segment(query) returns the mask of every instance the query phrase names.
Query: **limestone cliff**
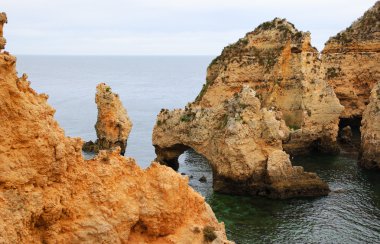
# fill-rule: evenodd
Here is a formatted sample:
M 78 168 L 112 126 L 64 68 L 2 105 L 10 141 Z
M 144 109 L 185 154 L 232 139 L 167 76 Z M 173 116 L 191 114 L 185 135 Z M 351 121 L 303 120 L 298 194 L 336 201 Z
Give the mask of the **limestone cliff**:
M 178 169 L 178 158 L 186 149 L 191 148 L 203 155 L 209 160 L 213 171 L 213 187 L 215 191 L 224 193 L 235 194 L 261 195 L 276 198 L 285 198 L 299 196 L 309 196 L 324 195 L 328 193 L 328 186 L 316 174 L 304 172 L 302 167 L 292 167 L 289 157 L 282 149 L 282 141 L 289 137 L 289 130 L 284 121 L 280 119 L 282 112 L 277 112 L 261 107 L 261 103 L 252 89 L 244 87 L 241 92 L 236 94 L 226 102 L 207 108 L 197 105 L 191 104 L 183 110 L 176 110 L 172 111 L 162 110 L 158 116 L 153 133 L 153 143 L 155 147 L 157 156 L 156 160 L 173 168 Z
M 133 159 L 120 156 L 118 151 L 101 151 L 97 157 L 88 161 L 83 160 L 81 151 L 82 141 L 78 138 L 68 138 L 53 117 L 55 110 L 46 103 L 48 96 L 44 94 L 38 94 L 32 89 L 26 75 L 19 78 L 16 71 L 16 58 L 6 53 L 0 53 L 0 181 L 0 243 L 203 243 L 205 239 L 210 240 L 210 230 L 215 243 L 226 243 L 224 226 L 218 222 L 209 206 L 200 195 L 188 186 L 188 179 L 181 176 L 168 167 L 153 163 L 147 170 L 142 170 Z
M 369 99 L 369 103 L 363 113 L 363 116 L 361 130 L 361 148 L 359 158 L 359 165 L 365 168 L 371 169 L 375 169 L 380 170 L 380 81 L 373 88 Z
M 224 48 L 222 54 L 212 61 L 207 70 L 207 81 L 202 90 L 196 99 L 195 103 L 205 108 L 215 106 L 222 103 L 227 99 L 233 96 L 245 84 L 255 89 L 264 107 L 281 111 L 288 127 L 292 129 L 291 138 L 283 145 L 286 151 L 293 154 L 306 153 L 314 149 L 326 152 L 337 152 L 336 140 L 339 118 L 342 108 L 332 89 L 323 79 L 324 72 L 321 68 L 321 62 L 318 57 L 319 53 L 310 43 L 310 33 L 298 31 L 293 25 L 284 19 L 277 18 L 272 21 L 263 23 L 254 30 L 233 44 Z
M 335 92 L 341 103 L 345 108 L 341 116 L 343 120 L 347 120 L 345 124 L 360 125 L 359 121 L 365 108 L 368 103 L 371 89 L 380 78 L 380 0 L 375 5 L 349 27 L 328 40 L 322 53 L 322 62 L 325 72 L 325 78 L 334 88 Z M 357 122 L 351 120 L 357 119 Z
M 97 87 L 97 91 L 95 100 L 98 110 L 98 115 L 95 127 L 98 139 L 95 143 L 89 142 L 85 143 L 82 150 L 98 152 L 100 150 L 111 149 L 118 146 L 121 148 L 121 154 L 124 155 L 126 148 L 129 135 L 132 128 L 132 123 L 129 118 L 126 110 L 123 106 L 120 100 L 119 95 L 112 92 L 110 87 L 104 83 L 100 83 Z
M 5 48 L 6 40 L 3 36 L 3 27 L 6 22 L 7 24 L 7 17 L 5 13 L 4 12 L 0 12 L 0 51 Z

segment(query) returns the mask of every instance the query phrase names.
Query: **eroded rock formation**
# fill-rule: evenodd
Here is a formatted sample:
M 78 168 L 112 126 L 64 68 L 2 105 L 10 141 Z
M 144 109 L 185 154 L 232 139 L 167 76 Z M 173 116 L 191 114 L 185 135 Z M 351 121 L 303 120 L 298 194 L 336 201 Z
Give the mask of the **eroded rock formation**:
M 361 129 L 361 148 L 359 158 L 359 163 L 362 167 L 370 169 L 375 169 L 380 170 L 380 81 L 373 88 L 369 99 L 369 103 L 365 110 L 364 110 Z
M 321 68 L 321 62 L 318 57 L 319 53 L 310 43 L 310 33 L 298 31 L 293 25 L 284 19 L 277 18 L 272 21 L 264 23 L 232 45 L 225 47 L 221 55 L 212 61 L 207 71 L 207 81 L 202 90 L 196 99 L 195 103 L 205 108 L 215 106 L 222 103 L 239 91 L 244 84 L 248 85 L 257 91 L 258 96 L 264 107 L 281 111 L 287 126 L 292 129 L 290 140 L 284 143 L 284 150 L 292 154 L 301 154 L 316 149 L 320 151 L 334 153 L 338 151 L 336 140 L 338 130 L 339 116 L 343 108 L 336 97 L 333 90 L 323 79 L 324 72 Z
M 7 24 L 7 17 L 5 13 L 4 12 L 0 12 L 0 51 L 5 48 L 6 40 L 3 36 L 3 27 L 6 22 Z
M 322 62 L 325 72 L 325 78 L 333 87 L 340 102 L 345 108 L 341 116 L 343 121 L 343 125 L 360 126 L 360 120 L 363 112 L 369 101 L 370 92 L 376 82 L 380 80 L 380 0 L 375 5 L 349 27 L 328 40 L 322 54 Z
M 260 101 L 252 89 L 244 87 L 241 92 L 237 93 L 226 102 L 207 108 L 197 105 L 191 104 L 183 110 L 176 110 L 172 111 L 162 110 L 158 116 L 153 133 L 153 142 L 157 156 L 156 160 L 173 168 L 178 169 L 178 158 L 186 149 L 191 148 L 203 155 L 209 160 L 213 171 L 213 187 L 215 191 L 224 193 L 235 194 L 261 195 L 276 198 L 285 198 L 299 196 L 307 196 L 326 195 L 330 189 L 316 174 L 304 172 L 302 167 L 292 167 L 289 157 L 282 149 L 282 141 L 289 137 L 289 129 L 281 119 L 281 113 L 262 108 Z
M 44 94 L 38 94 L 32 89 L 26 75 L 19 78 L 16 72 L 16 58 L 6 53 L 0 53 L 0 181 L 0 243 L 201 243 L 205 240 L 204 232 L 214 231 L 215 243 L 227 243 L 223 224 L 219 224 L 209 206 L 200 195 L 188 186 L 188 179 L 181 176 L 168 167 L 153 163 L 147 170 L 142 170 L 133 159 L 120 156 L 118 151 L 101 151 L 95 159 L 84 161 L 81 151 L 82 139 L 65 137 L 64 132 L 53 117 L 55 110 L 46 103 L 48 96 Z
M 126 110 L 123 106 L 121 102 L 118 94 L 113 93 L 110 87 L 104 83 L 100 83 L 97 87 L 96 99 L 95 100 L 98 110 L 98 115 L 95 127 L 98 139 L 94 144 L 92 141 L 86 142 L 83 146 L 83 150 L 97 152 L 100 150 L 112 149 L 118 146 L 121 148 L 121 154 L 124 155 L 126 148 L 129 135 L 132 128 L 132 123 L 129 118 Z

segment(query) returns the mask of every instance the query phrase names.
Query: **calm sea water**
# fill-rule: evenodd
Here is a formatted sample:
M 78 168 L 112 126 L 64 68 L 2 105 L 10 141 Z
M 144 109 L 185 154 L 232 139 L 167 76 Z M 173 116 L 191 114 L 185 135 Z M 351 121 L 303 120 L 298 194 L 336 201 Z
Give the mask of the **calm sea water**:
M 192 177 L 189 184 L 202 194 L 211 206 L 219 220 L 226 223 L 228 237 L 238 243 L 380 243 L 380 173 L 360 170 L 356 165 L 355 155 L 347 153 L 335 157 L 319 155 L 313 155 L 294 159 L 293 165 L 303 165 L 306 170 L 316 172 L 336 191 L 326 197 L 309 199 L 273 200 L 261 198 L 231 196 L 212 193 L 212 174 L 207 160 L 190 149 L 180 157 L 180 171 Z M 57 109 L 56 118 L 68 136 L 81 137 L 85 140 L 96 139 L 94 125 L 96 121 L 97 112 L 94 100 L 96 85 L 100 82 L 106 82 L 119 94 L 134 124 L 128 143 L 127 155 L 136 158 L 141 167 L 147 167 L 155 156 L 151 141 L 151 136 L 156 116 L 161 108 L 181 108 L 194 99 L 200 90 L 205 79 L 206 69 L 213 57 L 204 56 L 200 57 L 117 57 L 105 56 L 101 57 L 59 56 L 18 56 L 18 70 L 20 74 L 27 73 L 35 90 L 50 94 L 49 103 Z M 203 175 L 207 178 L 206 184 L 198 181 Z

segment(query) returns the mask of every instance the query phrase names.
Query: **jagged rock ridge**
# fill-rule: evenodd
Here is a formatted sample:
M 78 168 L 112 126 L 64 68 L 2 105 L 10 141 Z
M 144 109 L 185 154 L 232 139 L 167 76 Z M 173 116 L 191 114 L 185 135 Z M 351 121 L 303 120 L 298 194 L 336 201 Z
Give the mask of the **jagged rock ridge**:
M 126 158 L 119 155 L 120 151 L 101 151 L 95 159 L 84 161 L 81 149 L 82 139 L 65 137 L 64 132 L 53 117 L 55 110 L 46 103 L 48 95 L 35 93 L 25 75 L 19 78 L 16 71 L 16 58 L 6 53 L 0 53 L 0 131 L 0 243 L 205 243 L 204 231 L 213 230 L 214 243 L 227 243 L 223 224 L 219 224 L 211 209 L 201 196 L 188 186 L 188 180 L 167 167 L 154 163 L 147 170 L 142 170 L 132 158 Z

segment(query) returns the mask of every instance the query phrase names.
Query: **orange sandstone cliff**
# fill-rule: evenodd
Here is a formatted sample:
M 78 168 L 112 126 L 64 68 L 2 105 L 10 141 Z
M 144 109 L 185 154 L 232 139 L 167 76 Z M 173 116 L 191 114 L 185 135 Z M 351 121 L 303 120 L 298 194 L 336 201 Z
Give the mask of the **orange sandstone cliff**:
M 342 120 L 346 123 L 342 125 L 354 125 L 359 126 L 363 111 L 368 103 L 371 90 L 376 82 L 380 80 L 380 0 L 375 5 L 349 27 L 328 40 L 322 53 L 322 61 L 325 71 L 325 78 L 333 87 L 340 102 L 345 108 L 341 116 Z
M 48 95 L 38 94 L 31 88 L 26 75 L 18 78 L 16 70 L 16 58 L 6 53 L 0 53 L 0 210 L 0 243 L 202 243 L 209 239 L 216 243 L 226 243 L 224 225 L 218 222 L 209 206 L 200 195 L 188 186 L 188 179 L 181 176 L 168 167 L 153 163 L 147 170 L 142 170 L 133 159 L 120 156 L 118 151 L 101 151 L 95 159 L 84 161 L 81 150 L 82 144 L 81 139 L 67 137 L 54 118 L 54 109 L 47 104 Z
M 338 131 L 339 116 L 343 109 L 334 93 L 333 89 L 327 84 L 323 78 L 324 71 L 321 67 L 321 61 L 318 57 L 319 53 L 310 43 L 310 33 L 301 32 L 285 19 L 276 19 L 262 24 L 232 45 L 225 47 L 221 55 L 214 59 L 207 69 L 206 83 L 194 103 L 206 108 L 215 106 L 230 98 L 241 89 L 242 85 L 248 85 L 256 91 L 263 107 L 274 110 L 281 111 L 286 124 L 292 131 L 289 140 L 284 141 L 284 149 L 289 153 L 294 154 L 309 153 L 312 149 L 335 154 L 338 150 L 336 139 Z

